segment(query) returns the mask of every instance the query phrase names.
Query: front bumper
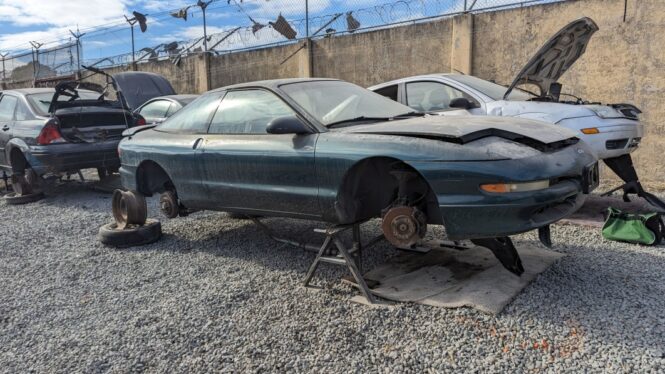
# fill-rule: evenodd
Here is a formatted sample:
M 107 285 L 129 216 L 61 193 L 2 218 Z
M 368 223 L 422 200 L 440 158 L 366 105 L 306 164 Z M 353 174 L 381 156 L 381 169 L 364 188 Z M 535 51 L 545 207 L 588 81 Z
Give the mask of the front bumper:
M 582 193 L 581 183 L 576 180 L 565 180 L 545 190 L 520 193 L 511 193 L 508 201 L 498 203 L 492 202 L 494 196 L 487 196 L 472 204 L 448 204 L 438 205 L 443 216 L 447 234 L 452 239 L 488 238 L 512 235 L 532 230 L 550 224 L 568 216 L 580 208 L 586 199 L 586 195 Z
M 120 166 L 120 161 L 117 150 L 119 139 L 93 143 L 73 143 L 53 144 L 45 146 L 31 146 L 26 156 L 32 168 L 40 175 L 51 173 L 58 173 L 62 172 L 75 171 L 88 168 L 116 168 Z

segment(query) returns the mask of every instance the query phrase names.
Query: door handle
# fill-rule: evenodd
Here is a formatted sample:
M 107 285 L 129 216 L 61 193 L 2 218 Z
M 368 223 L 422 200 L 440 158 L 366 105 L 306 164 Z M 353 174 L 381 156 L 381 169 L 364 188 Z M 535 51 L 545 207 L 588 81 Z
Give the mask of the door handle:
M 7 131 L 11 128 L 7 125 L 4 125 L 2 128 L 3 131 Z
M 200 138 L 196 139 L 192 146 L 192 149 L 197 149 L 198 147 L 202 142 L 203 138 Z

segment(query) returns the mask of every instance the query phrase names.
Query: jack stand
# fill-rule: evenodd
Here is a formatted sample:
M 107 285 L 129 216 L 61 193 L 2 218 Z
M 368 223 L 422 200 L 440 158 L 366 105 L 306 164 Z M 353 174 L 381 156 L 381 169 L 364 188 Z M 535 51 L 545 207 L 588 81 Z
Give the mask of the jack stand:
M 660 213 L 665 212 L 665 202 L 664 202 L 654 195 L 645 191 L 640 183 L 631 158 L 630 154 L 620 156 L 603 160 L 610 168 L 617 175 L 626 183 L 602 194 L 603 197 L 608 196 L 619 190 L 623 190 L 623 200 L 630 203 L 629 194 L 634 194 L 645 199 L 649 204 L 658 209 Z
M 256 217 L 250 217 L 252 221 L 270 236 L 274 240 L 298 248 L 317 253 L 316 258 L 309 268 L 303 286 L 308 287 L 320 262 L 325 262 L 337 265 L 342 265 L 347 267 L 351 273 L 359 289 L 370 304 L 374 304 L 375 300 L 369 289 L 365 280 L 362 275 L 362 250 L 375 244 L 384 238 L 384 235 L 379 235 L 363 245 L 361 239 L 360 226 L 363 222 L 346 225 L 338 225 L 325 229 L 314 229 L 315 232 L 325 234 L 326 238 L 321 246 L 309 243 L 305 243 L 277 236 L 273 231 Z M 349 229 L 352 229 L 353 244 L 349 249 L 338 236 Z
M 2 173 L 2 179 L 4 182 L 5 187 L 5 191 L 8 192 L 10 191 L 8 182 L 9 178 L 4 170 Z
M 370 304 L 374 304 L 375 300 L 369 289 L 365 280 L 362 275 L 362 247 L 360 235 L 360 224 L 353 224 L 351 225 L 341 225 L 326 229 L 314 229 L 315 232 L 326 234 L 326 238 L 308 272 L 304 281 L 304 286 L 308 287 L 311 280 L 320 263 L 324 262 L 347 267 L 355 280 L 357 286 Z M 338 235 L 349 229 L 352 229 L 353 237 L 353 243 L 351 249 L 347 248 Z M 340 254 L 336 256 L 326 256 L 325 254 L 329 247 L 334 244 Z

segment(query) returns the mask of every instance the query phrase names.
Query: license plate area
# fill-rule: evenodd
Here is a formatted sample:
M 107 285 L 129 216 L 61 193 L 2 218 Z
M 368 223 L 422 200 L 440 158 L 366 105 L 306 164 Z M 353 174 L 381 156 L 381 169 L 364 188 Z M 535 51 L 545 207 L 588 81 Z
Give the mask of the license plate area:
M 582 180 L 583 184 L 583 193 L 588 194 L 599 186 L 599 167 L 597 162 L 592 164 L 585 167 L 583 172 L 583 176 Z

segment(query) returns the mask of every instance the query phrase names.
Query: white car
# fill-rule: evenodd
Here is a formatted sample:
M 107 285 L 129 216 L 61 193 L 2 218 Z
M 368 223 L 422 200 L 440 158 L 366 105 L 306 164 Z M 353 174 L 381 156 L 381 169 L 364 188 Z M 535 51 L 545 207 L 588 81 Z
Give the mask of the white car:
M 637 180 L 629 154 L 637 148 L 643 135 L 643 126 L 638 120 L 639 109 L 630 104 L 603 104 L 586 102 L 579 98 L 568 101 L 559 98 L 568 95 L 561 93 L 561 84 L 556 82 L 563 74 L 584 52 L 591 36 L 599 28 L 590 18 L 582 18 L 567 25 L 550 39 L 527 64 L 508 87 L 472 76 L 460 74 L 432 74 L 408 77 L 373 86 L 369 89 L 407 105 L 416 110 L 446 114 L 450 108 L 466 109 L 472 115 L 508 116 L 540 120 L 560 125 L 573 130 L 606 162 L 611 169 L 627 182 Z M 525 84 L 534 86 L 538 93 L 532 93 L 516 87 Z

